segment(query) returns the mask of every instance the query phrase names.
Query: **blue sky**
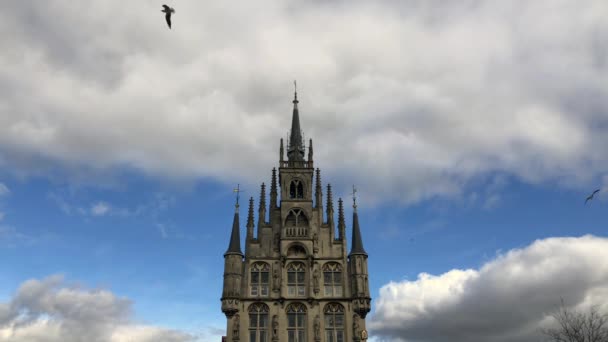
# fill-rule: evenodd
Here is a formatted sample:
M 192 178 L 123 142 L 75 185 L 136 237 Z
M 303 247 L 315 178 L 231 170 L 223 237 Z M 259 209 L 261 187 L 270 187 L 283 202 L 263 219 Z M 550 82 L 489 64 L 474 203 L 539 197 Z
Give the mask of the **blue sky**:
M 351 186 L 357 184 L 360 223 L 369 261 L 373 308 L 367 325 L 375 341 L 419 341 L 516 342 L 537 338 L 538 327 L 550 325 L 549 314 L 561 297 L 576 310 L 597 304 L 608 310 L 608 156 L 608 3 L 601 0 L 575 3 L 567 0 L 515 1 L 334 1 L 298 3 L 271 1 L 243 4 L 185 1 L 170 3 L 176 10 L 171 31 L 166 26 L 158 3 L 151 1 L 128 2 L 92 0 L 86 4 L 55 0 L 44 6 L 27 1 L 8 4 L 0 15 L 0 182 L 0 337 L 18 342 L 45 335 L 44 341 L 189 341 L 219 340 L 226 323 L 220 307 L 223 254 L 228 244 L 237 182 L 258 204 L 260 183 L 270 183 L 271 170 L 278 165 L 279 142 L 291 126 L 293 80 L 297 78 L 301 123 L 306 139 L 313 138 L 315 166 L 320 167 L 323 184 L 332 183 L 335 197 L 345 199 L 348 228 L 351 220 Z M 586 206 L 585 197 L 597 187 L 603 190 Z M 73 329 L 71 322 L 88 329 Z
M 207 182 L 171 184 L 132 173 L 116 176 L 112 186 L 105 187 L 61 184 L 40 178 L 21 180 L 3 174 L 3 183 L 11 192 L 3 196 L 2 207 L 4 213 L 1 256 L 4 263 L 0 286 L 3 300 L 8 300 L 24 281 L 61 273 L 68 282 L 77 282 L 88 288 L 104 288 L 132 300 L 137 319 L 146 323 L 186 331 L 193 334 L 208 333 L 214 328 L 222 329 L 225 319 L 219 309 L 223 267 L 222 256 L 227 246 L 233 211 L 234 197 L 230 185 Z M 498 253 L 526 246 L 534 240 L 557 236 L 606 235 L 606 200 L 600 200 L 583 205 L 587 192 L 571 190 L 557 190 L 545 185 L 530 186 L 501 174 L 487 178 L 501 179 L 501 190 L 491 206 L 473 195 L 457 200 L 430 200 L 406 208 L 396 205 L 383 205 L 367 209 L 364 197 L 359 199 L 359 213 L 365 247 L 369 254 L 370 285 L 374 298 L 378 297 L 380 287 L 392 281 L 415 280 L 419 273 L 441 274 L 454 269 L 476 269 L 495 258 Z M 351 228 L 352 208 L 348 207 L 347 224 Z M 108 210 L 95 213 L 95 209 L 101 202 Z M 403 260 L 398 265 L 386 260 Z M 483 191 L 484 185 L 471 191 Z

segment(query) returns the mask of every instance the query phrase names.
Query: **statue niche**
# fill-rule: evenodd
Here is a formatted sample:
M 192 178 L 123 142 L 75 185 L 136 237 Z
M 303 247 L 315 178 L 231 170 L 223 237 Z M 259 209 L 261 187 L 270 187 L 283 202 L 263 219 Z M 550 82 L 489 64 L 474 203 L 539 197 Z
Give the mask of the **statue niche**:
M 293 208 L 295 209 L 290 210 L 285 221 L 284 228 L 285 226 L 285 237 L 290 238 L 308 238 L 308 232 L 309 222 L 303 210 L 298 208 Z

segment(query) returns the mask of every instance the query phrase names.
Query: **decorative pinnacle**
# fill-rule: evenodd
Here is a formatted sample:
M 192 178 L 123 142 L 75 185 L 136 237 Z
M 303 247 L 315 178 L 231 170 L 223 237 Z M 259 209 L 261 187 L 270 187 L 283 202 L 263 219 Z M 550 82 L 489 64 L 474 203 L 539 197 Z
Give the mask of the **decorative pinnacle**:
M 339 227 L 345 227 L 345 222 L 344 213 L 343 202 L 342 198 L 339 198 L 338 203 L 339 208 L 338 209 L 338 221 Z
M 313 156 L 313 146 L 312 139 L 310 139 L 309 142 L 308 160 L 310 162 L 312 162 Z
M 318 167 L 316 170 L 316 188 L 320 190 L 321 188 L 321 179 L 320 170 Z
M 265 185 L 263 182 L 261 186 L 260 199 L 260 210 L 265 210 L 266 206 L 265 195 Z
M 253 197 L 250 197 L 249 202 L 248 218 L 247 222 L 247 226 L 253 227 L 253 215 L 254 205 L 254 201 Z
M 271 187 L 271 193 L 275 192 L 277 191 L 277 187 L 276 168 L 273 168 L 272 170 Z
M 331 184 L 328 183 L 327 188 L 328 193 L 327 194 L 327 211 L 332 211 L 333 213 L 333 202 L 332 195 Z

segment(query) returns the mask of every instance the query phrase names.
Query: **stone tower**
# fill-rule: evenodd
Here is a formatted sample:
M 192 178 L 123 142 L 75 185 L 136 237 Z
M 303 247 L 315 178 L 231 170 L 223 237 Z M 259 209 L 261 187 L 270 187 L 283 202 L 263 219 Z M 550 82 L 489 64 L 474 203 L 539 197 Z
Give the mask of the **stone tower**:
M 338 226 L 334 222 L 334 209 L 331 186 L 327 185 L 326 203 L 324 216 L 322 185 L 319 169 L 314 170 L 312 138 L 309 142 L 307 159 L 300 125 L 297 93 L 294 93 L 292 125 L 286 148 L 287 160 L 284 155 L 285 150 L 282 138 L 280 144 L 278 178 L 276 167 L 272 171 L 268 209 L 266 202 L 266 184 L 261 185 L 256 235 L 254 220 L 254 200 L 250 197 L 246 227 L 245 254 L 241 252 L 238 201 L 236 206 L 228 250 L 225 254 L 224 280 L 222 298 L 222 310 L 227 318 L 227 341 L 260 342 L 274 341 L 289 342 L 330 342 L 363 341 L 367 339 L 365 318 L 370 309 L 371 300 L 368 283 L 367 254 L 364 249 L 355 202 L 353 208 L 352 247 L 347 251 L 346 229 L 342 199 L 338 199 Z

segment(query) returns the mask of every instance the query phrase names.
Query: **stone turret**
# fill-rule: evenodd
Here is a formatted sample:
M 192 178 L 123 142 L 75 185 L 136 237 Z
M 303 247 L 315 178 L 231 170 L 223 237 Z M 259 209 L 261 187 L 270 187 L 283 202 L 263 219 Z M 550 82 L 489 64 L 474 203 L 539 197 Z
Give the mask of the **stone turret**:
M 356 203 L 354 200 L 353 209 L 352 247 L 349 256 L 349 266 L 351 278 L 351 286 L 353 301 L 353 309 L 357 315 L 364 319 L 369 311 L 371 310 L 371 300 L 369 288 L 367 260 L 368 256 L 364 248 L 359 223 Z
M 235 211 L 229 245 L 224 257 L 225 261 L 224 266 L 224 272 L 223 291 L 221 300 L 222 304 L 222 311 L 229 319 L 239 311 L 239 301 L 241 294 L 242 268 L 243 254 L 241 250 L 240 243 L 239 218 L 239 205 L 237 199 L 237 203 L 235 206 Z

